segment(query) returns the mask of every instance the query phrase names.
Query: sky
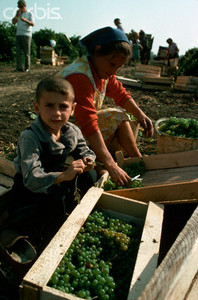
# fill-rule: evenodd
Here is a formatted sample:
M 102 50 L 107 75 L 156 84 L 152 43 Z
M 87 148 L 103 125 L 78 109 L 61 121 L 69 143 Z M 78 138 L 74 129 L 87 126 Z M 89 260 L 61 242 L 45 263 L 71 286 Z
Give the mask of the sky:
M 33 28 L 33 33 L 42 29 L 50 29 L 58 33 L 65 33 L 68 37 L 75 36 L 83 37 L 93 31 L 100 28 L 108 26 L 115 28 L 113 20 L 119 17 L 126 33 L 129 33 L 132 29 L 137 32 L 144 30 L 146 34 L 151 34 L 154 38 L 152 52 L 156 55 L 160 46 L 168 47 L 166 42 L 167 38 L 172 38 L 180 50 L 178 55 L 184 55 L 188 50 L 198 46 L 198 0 L 98 0 L 40 0 L 34 1 L 30 0 L 26 0 L 27 6 L 34 14 L 35 20 L 35 25 Z M 17 1 L 11 0 L 0 0 L 1 7 L 0 16 L 0 22 L 6 21 L 10 23 L 15 13 L 17 5 Z

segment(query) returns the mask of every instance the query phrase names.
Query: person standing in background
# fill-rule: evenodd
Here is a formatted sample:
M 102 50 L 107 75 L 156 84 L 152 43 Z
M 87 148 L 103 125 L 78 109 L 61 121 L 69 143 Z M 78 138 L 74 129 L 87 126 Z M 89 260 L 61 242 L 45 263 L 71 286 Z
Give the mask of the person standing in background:
M 31 48 L 32 32 L 32 28 L 34 25 L 34 17 L 32 13 L 26 9 L 26 2 L 23 0 L 21 0 L 17 2 L 18 9 L 15 16 L 12 20 L 12 24 L 17 24 L 16 39 L 16 56 L 17 62 L 16 71 L 23 71 L 22 62 L 22 51 L 24 52 L 25 58 L 25 71 L 29 73 L 30 67 L 30 56 Z
M 137 39 L 138 40 L 134 41 L 132 48 L 133 46 L 133 54 L 132 59 L 134 63 L 139 63 L 140 61 L 140 55 L 141 51 L 143 48 L 140 43 L 141 42 Z
M 116 25 L 117 29 L 119 29 L 123 31 L 124 33 L 124 31 L 123 27 L 119 18 L 115 18 L 117 19 L 114 19 L 114 24 Z
M 170 59 L 174 58 L 178 58 L 179 57 L 178 52 L 179 54 L 179 50 L 176 43 L 172 41 L 174 40 L 170 39 L 172 38 L 168 38 L 166 41 L 168 44 L 169 45 L 168 50 L 167 57 L 168 55 L 168 66 L 170 66 Z

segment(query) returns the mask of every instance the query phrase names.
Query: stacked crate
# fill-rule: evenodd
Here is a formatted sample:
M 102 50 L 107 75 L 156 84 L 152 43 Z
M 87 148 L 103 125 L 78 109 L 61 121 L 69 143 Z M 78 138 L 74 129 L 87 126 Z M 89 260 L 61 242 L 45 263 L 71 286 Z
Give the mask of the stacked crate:
M 55 66 L 57 63 L 57 57 L 58 57 L 56 53 L 55 54 L 55 50 L 51 47 L 40 47 L 40 55 L 41 63 L 44 64 L 52 64 L 50 65 Z
M 176 90 L 178 90 L 190 92 L 195 92 L 195 94 L 198 90 L 198 77 L 190 76 L 178 76 L 175 83 L 174 88 Z
M 137 64 L 135 68 L 135 71 L 133 77 L 137 79 L 142 79 L 146 76 L 151 77 L 160 77 L 161 73 L 161 68 L 162 67 L 149 65 Z

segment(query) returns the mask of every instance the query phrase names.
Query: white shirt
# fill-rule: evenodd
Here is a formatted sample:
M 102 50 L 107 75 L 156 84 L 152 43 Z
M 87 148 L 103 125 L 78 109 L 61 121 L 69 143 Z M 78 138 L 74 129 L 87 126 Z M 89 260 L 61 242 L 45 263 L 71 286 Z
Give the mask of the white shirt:
M 31 38 L 32 34 L 32 26 L 29 25 L 25 22 L 21 20 L 21 16 L 22 17 L 34 23 L 34 18 L 33 14 L 29 11 L 27 11 L 22 13 L 21 13 L 18 18 L 17 25 L 17 30 L 16 35 L 30 36 Z

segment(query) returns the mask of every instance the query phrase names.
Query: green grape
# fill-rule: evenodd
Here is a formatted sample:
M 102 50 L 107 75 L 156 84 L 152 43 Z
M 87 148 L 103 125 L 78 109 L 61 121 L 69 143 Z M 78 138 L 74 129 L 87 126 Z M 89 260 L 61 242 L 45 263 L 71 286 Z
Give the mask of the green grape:
M 85 290 L 80 290 L 77 292 L 77 296 L 82 297 L 80 298 L 84 298 L 86 295 L 86 294 Z
M 67 274 L 64 274 L 63 277 L 64 282 L 68 283 L 70 278 L 71 277 Z

